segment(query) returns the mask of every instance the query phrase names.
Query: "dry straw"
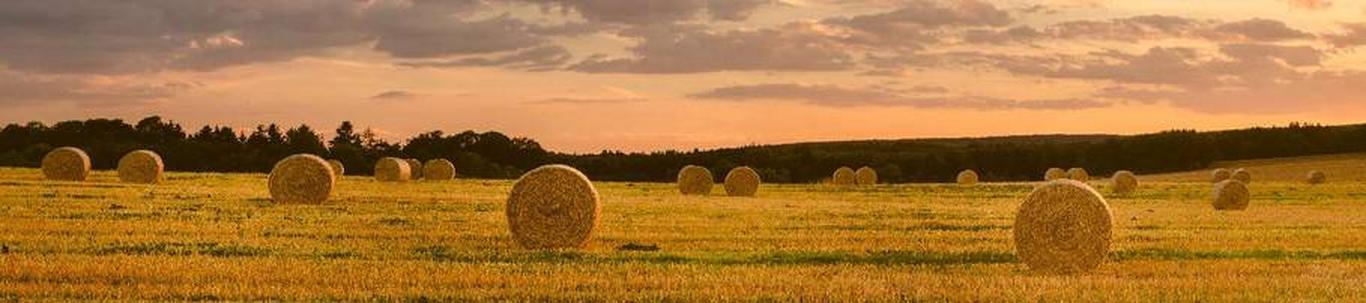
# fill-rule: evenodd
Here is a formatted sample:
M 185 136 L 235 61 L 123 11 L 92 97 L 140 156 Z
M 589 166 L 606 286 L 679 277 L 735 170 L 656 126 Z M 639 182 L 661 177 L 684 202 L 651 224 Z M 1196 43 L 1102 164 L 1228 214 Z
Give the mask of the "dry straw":
M 835 185 L 839 185 L 843 186 L 850 185 L 854 185 L 856 182 L 855 172 L 852 168 L 845 166 L 847 167 L 840 167 L 834 171 L 832 178 L 832 183 Z
M 686 195 L 709 195 L 714 185 L 714 181 L 713 176 L 707 168 L 695 165 L 685 165 L 679 172 L 677 176 L 677 183 L 681 194 Z
M 269 176 L 268 185 L 271 197 L 276 203 L 293 204 L 318 204 L 326 202 L 332 193 L 336 180 L 330 165 L 322 158 L 309 154 L 295 154 L 276 163 Z
M 979 175 L 973 170 L 969 169 L 961 172 L 957 175 L 956 180 L 959 185 L 971 186 L 977 184 L 979 181 Z
M 598 194 L 590 180 L 579 171 L 571 167 L 562 165 L 546 165 L 527 172 L 514 184 L 507 201 L 506 212 L 510 230 L 515 241 L 524 248 L 535 249 L 578 248 L 586 246 L 598 224 L 600 216 L 600 204 Z
M 749 167 L 745 166 L 740 166 L 729 171 L 724 181 L 724 187 L 728 195 L 733 196 L 755 196 L 761 181 L 760 177 L 756 171 Z
M 1044 176 L 1045 181 L 1051 181 L 1059 179 L 1064 179 L 1068 178 L 1068 172 L 1062 168 L 1058 168 L 1054 167 L 1055 168 L 1049 168 L 1045 173 L 1045 178 Z
M 399 182 L 411 180 L 411 175 L 412 169 L 407 161 L 402 159 L 390 157 L 385 157 L 378 160 L 375 165 L 374 174 L 377 181 L 384 182 Z
M 878 176 L 876 171 L 872 168 L 867 166 L 863 166 L 855 172 L 856 183 L 859 185 L 873 185 L 877 184 L 878 180 Z
M 1326 176 L 1323 172 L 1319 171 L 1310 171 L 1306 177 L 1306 182 L 1310 184 L 1321 184 L 1326 182 Z
M 1213 192 L 1213 207 L 1217 210 L 1244 210 L 1249 206 L 1250 192 L 1245 183 L 1235 179 L 1230 179 L 1215 184 Z
M 1139 185 L 1139 181 L 1133 172 L 1125 170 L 1119 170 L 1111 177 L 1112 189 L 1115 193 L 1122 194 L 1127 194 L 1131 193 L 1137 189 Z
M 422 172 L 423 179 L 430 180 L 441 181 L 454 179 L 456 173 L 454 164 L 450 161 L 445 159 L 433 159 L 427 161 L 423 166 Z
M 1109 251 L 1112 237 L 1112 215 L 1108 203 L 1092 188 L 1084 183 L 1072 180 L 1055 180 L 1035 189 L 1025 200 L 1018 210 L 1013 227 L 1015 248 L 1018 256 L 1032 270 L 1057 273 L 1075 273 L 1093 270 L 1104 262 Z
M 117 165 L 117 173 L 120 180 L 124 182 L 132 183 L 153 184 L 158 183 L 163 179 L 164 165 L 161 157 L 153 151 L 145 150 L 137 150 L 124 155 L 119 161 Z
M 342 162 L 338 160 L 333 159 L 331 160 L 327 160 L 327 162 L 331 167 L 337 178 L 339 178 L 344 175 L 345 171 L 344 166 Z
M 1211 182 L 1216 183 L 1224 181 L 1230 179 L 1232 176 L 1232 171 L 1224 168 L 1219 168 L 1212 171 L 1211 176 Z
M 1090 176 L 1086 169 L 1077 167 L 1079 168 L 1072 168 L 1067 171 L 1068 177 L 1069 179 L 1081 182 L 1087 182 L 1090 180 Z
M 57 181 L 85 181 L 90 173 L 91 161 L 88 155 L 82 150 L 72 147 L 62 147 L 53 150 L 44 156 L 41 163 L 41 169 L 46 179 Z
M 405 160 L 410 168 L 410 179 L 414 180 L 423 179 L 424 167 L 422 162 L 417 159 L 410 158 Z
M 1240 168 L 1236 170 L 1232 173 L 1231 178 L 1232 179 L 1240 181 L 1246 185 L 1252 183 L 1252 176 L 1248 170 Z

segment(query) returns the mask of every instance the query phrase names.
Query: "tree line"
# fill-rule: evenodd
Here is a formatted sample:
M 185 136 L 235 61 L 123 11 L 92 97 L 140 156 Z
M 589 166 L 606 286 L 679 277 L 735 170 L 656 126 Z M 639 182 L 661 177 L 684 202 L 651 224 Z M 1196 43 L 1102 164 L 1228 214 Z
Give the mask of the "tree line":
M 549 163 L 564 163 L 578 168 L 594 180 L 672 182 L 681 166 L 692 164 L 708 167 L 719 182 L 731 168 L 743 165 L 755 168 L 766 182 L 803 183 L 823 181 L 839 166 L 876 168 L 882 182 L 949 182 L 960 170 L 974 169 L 987 181 L 1019 181 L 1040 179 L 1048 167 L 1083 167 L 1100 176 L 1124 169 L 1145 174 L 1201 169 L 1219 161 L 1355 152 L 1366 152 L 1366 125 L 1325 126 L 1305 123 L 1214 132 L 1178 130 L 1131 136 L 1101 135 L 1053 135 L 977 138 L 880 140 L 764 145 L 704 150 L 633 153 L 606 151 L 590 154 L 570 154 L 545 151 L 535 140 L 492 132 L 467 131 L 451 134 L 440 131 L 425 132 L 399 142 L 382 141 L 371 129 L 358 130 L 351 122 L 342 122 L 327 139 L 306 124 L 284 129 L 273 123 L 242 132 L 224 126 L 205 126 L 190 134 L 178 124 L 153 115 L 130 125 L 117 118 L 59 122 L 50 126 L 37 122 L 7 125 L 0 133 L 0 166 L 37 167 L 45 153 L 59 146 L 76 146 L 90 154 L 95 169 L 113 169 L 121 155 L 136 149 L 153 150 L 162 155 L 168 170 L 200 172 L 268 172 L 276 161 L 294 153 L 310 153 L 344 162 L 347 174 L 372 175 L 374 161 L 387 156 L 427 160 L 441 158 L 455 162 L 459 176 L 479 178 L 514 178 L 530 168 Z

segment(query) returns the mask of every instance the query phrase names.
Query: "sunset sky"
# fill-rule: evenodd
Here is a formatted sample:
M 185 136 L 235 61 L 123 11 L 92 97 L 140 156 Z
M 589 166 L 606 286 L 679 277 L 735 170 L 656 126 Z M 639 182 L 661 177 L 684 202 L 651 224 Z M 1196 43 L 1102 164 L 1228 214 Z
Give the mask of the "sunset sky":
M 423 131 L 495 130 L 538 140 L 547 149 L 569 152 L 687 149 L 784 142 L 1051 133 L 1141 133 L 1175 128 L 1220 129 L 1304 121 L 1331 124 L 1366 121 L 1366 1 L 1322 0 L 965 1 L 905 0 L 575 0 L 353 1 L 13 0 L 0 2 L 0 123 L 17 123 L 105 117 L 131 119 L 158 114 L 195 129 L 207 123 L 246 129 L 262 123 L 307 124 L 329 135 L 341 120 L 350 120 L 395 141 Z

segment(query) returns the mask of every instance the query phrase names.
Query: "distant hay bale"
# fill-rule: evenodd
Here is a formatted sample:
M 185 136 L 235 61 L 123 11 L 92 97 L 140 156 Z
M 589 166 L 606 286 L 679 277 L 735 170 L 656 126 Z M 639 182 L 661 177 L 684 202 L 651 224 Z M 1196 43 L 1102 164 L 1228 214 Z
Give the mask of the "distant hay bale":
M 328 164 L 330 165 L 333 170 L 334 174 L 339 178 L 342 176 L 344 176 L 345 170 L 344 166 L 342 162 L 338 160 L 333 159 L 331 160 L 327 160 Z
M 957 184 L 967 186 L 976 185 L 979 181 L 979 176 L 974 170 L 969 169 L 963 171 L 958 174 L 956 178 Z
M 57 181 L 85 181 L 90 173 L 91 165 L 91 161 L 88 155 L 83 151 L 74 147 L 62 147 L 53 150 L 46 154 L 41 163 L 41 169 L 46 179 Z
M 1055 168 L 1049 168 L 1045 173 L 1044 181 L 1051 181 L 1059 179 L 1064 179 L 1068 178 L 1068 172 L 1062 168 L 1058 168 L 1054 167 Z
M 1072 168 L 1067 171 L 1067 174 L 1069 179 L 1084 183 L 1090 181 L 1090 176 L 1086 169 L 1078 167 L 1079 168 Z
M 1224 168 L 1219 168 L 1212 171 L 1211 176 L 1211 182 L 1216 183 L 1224 181 L 1230 179 L 1232 176 L 1232 171 Z
M 401 182 L 410 180 L 412 169 L 407 161 L 402 159 L 391 157 L 385 157 L 378 160 L 375 165 L 374 171 L 374 175 L 377 181 L 384 182 Z
M 164 164 L 161 157 L 153 151 L 145 150 L 137 150 L 124 155 L 119 161 L 117 165 L 117 175 L 121 181 L 129 183 L 155 184 L 161 182 L 164 171 Z
M 423 166 L 423 171 L 422 175 L 424 179 L 429 180 L 440 181 L 451 180 L 455 178 L 456 170 L 455 166 L 451 161 L 444 159 L 433 159 L 427 161 Z
M 410 179 L 413 180 L 423 179 L 424 167 L 422 162 L 417 159 L 410 158 L 402 160 L 406 161 L 410 168 Z
M 318 204 L 326 202 L 332 193 L 336 180 L 330 165 L 322 158 L 309 154 L 297 154 L 285 158 L 277 163 L 272 170 L 268 179 L 269 192 L 274 202 L 285 204 Z
M 1249 206 L 1250 192 L 1245 183 L 1236 179 L 1229 179 L 1215 184 L 1213 192 L 1213 207 L 1217 210 L 1244 210 Z
M 1321 184 L 1326 182 L 1326 176 L 1323 172 L 1319 171 L 1310 171 L 1306 177 L 1306 182 L 1310 184 Z
M 1058 273 L 1071 273 L 1086 272 L 1094 269 L 1104 262 L 1109 251 L 1112 237 L 1112 214 L 1107 202 L 1093 188 L 1079 181 L 1062 179 L 1053 181 L 1035 189 L 1025 200 L 1017 212 L 1013 228 L 1015 248 L 1018 256 L 1029 268 L 1036 271 Z
M 852 185 L 856 184 L 856 178 L 855 176 L 856 172 L 852 168 L 846 167 L 840 167 L 834 171 L 832 178 L 832 184 L 844 186 L 848 185 Z
M 681 194 L 686 195 L 709 195 L 714 185 L 714 178 L 710 171 L 705 167 L 694 165 L 685 165 L 679 172 L 677 176 L 677 184 Z
M 873 185 L 877 184 L 878 180 L 878 176 L 876 171 L 872 168 L 867 166 L 863 166 L 855 172 L 856 184 L 861 185 Z
M 1231 178 L 1232 179 L 1240 181 L 1245 185 L 1251 183 L 1253 178 L 1249 171 L 1241 168 L 1236 170 L 1232 173 Z
M 729 196 L 755 196 L 761 181 L 759 174 L 751 168 L 746 166 L 740 166 L 729 171 L 724 181 L 724 188 Z
M 1137 189 L 1139 185 L 1139 182 L 1135 174 L 1126 170 L 1119 170 L 1111 177 L 1112 189 L 1115 193 L 1122 194 L 1127 194 L 1131 193 Z
M 598 224 L 600 216 L 600 204 L 598 194 L 590 180 L 579 171 L 571 167 L 562 165 L 546 165 L 532 170 L 523 175 L 513 186 L 506 203 L 506 213 L 510 230 L 515 241 L 524 248 L 531 249 L 580 248 L 587 245 Z

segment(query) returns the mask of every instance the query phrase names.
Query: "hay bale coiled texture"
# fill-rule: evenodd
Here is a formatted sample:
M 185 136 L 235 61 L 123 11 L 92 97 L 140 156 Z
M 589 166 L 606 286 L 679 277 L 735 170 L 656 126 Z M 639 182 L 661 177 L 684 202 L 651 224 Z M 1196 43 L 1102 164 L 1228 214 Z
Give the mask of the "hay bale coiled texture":
M 834 171 L 832 178 L 832 184 L 837 185 L 844 186 L 856 184 L 856 178 L 855 176 L 856 172 L 851 168 L 846 166 L 844 167 L 840 167 Z
M 402 159 L 391 157 L 385 157 L 378 160 L 375 165 L 374 174 L 376 180 L 382 182 L 401 182 L 410 180 L 412 169 L 407 161 Z
M 1235 170 L 1232 174 L 1230 178 L 1236 180 L 1240 181 L 1246 185 L 1251 183 L 1253 178 L 1249 171 L 1245 169 L 1240 168 L 1240 169 Z
M 684 195 L 709 195 L 714 185 L 714 179 L 709 169 L 701 166 L 693 165 L 685 165 L 679 172 L 677 176 L 677 183 L 680 193 Z
M 320 204 L 326 202 L 332 194 L 336 179 L 331 167 L 325 160 L 317 156 L 309 154 L 297 154 L 288 157 L 276 163 L 271 172 L 268 179 L 269 192 L 274 202 L 285 204 Z
M 1089 173 L 1086 169 L 1078 167 L 1079 168 L 1072 168 L 1067 171 L 1068 179 L 1074 180 L 1080 182 L 1087 182 L 1091 179 Z
M 872 168 L 867 166 L 863 166 L 858 169 L 855 173 L 856 184 L 861 185 L 876 185 L 878 181 L 878 176 L 876 171 Z
M 74 147 L 62 147 L 53 150 L 46 154 L 41 162 L 41 169 L 46 179 L 57 181 L 84 181 L 88 178 L 91 168 L 91 161 L 88 155 L 84 151 Z
M 1068 178 L 1068 172 L 1062 168 L 1058 168 L 1054 167 L 1055 168 L 1050 168 L 1045 172 L 1044 181 L 1051 181 L 1059 179 L 1064 179 Z
M 1211 182 L 1216 183 L 1224 181 L 1230 179 L 1232 176 L 1232 171 L 1224 168 L 1219 168 L 1211 171 Z
M 402 159 L 407 163 L 410 168 L 410 180 L 416 180 L 424 178 L 424 167 L 423 162 L 417 159 L 410 158 L 408 159 Z
M 956 180 L 957 184 L 967 186 L 976 185 L 979 181 L 979 176 L 974 170 L 969 169 L 961 172 L 957 175 Z
M 344 176 L 345 170 L 343 163 L 339 160 L 332 159 L 326 161 L 332 168 L 335 175 L 339 178 L 342 176 Z
M 1018 257 L 1032 270 L 1057 273 L 1075 273 L 1093 270 L 1105 261 L 1110 249 L 1113 219 L 1109 205 L 1095 190 L 1086 184 L 1075 180 L 1055 180 L 1035 189 L 1025 200 L 1018 209 L 1013 227 L 1014 244 Z
M 455 179 L 456 171 L 453 162 L 445 159 L 433 159 L 427 161 L 422 167 L 422 177 L 427 180 L 442 181 Z
M 1250 205 L 1250 191 L 1244 182 L 1234 179 L 1229 179 L 1215 184 L 1213 192 L 1213 207 L 1217 210 L 1244 210 Z
M 1326 176 L 1323 172 L 1319 171 L 1312 171 L 1307 174 L 1306 178 L 1306 182 L 1310 184 L 1321 184 L 1327 182 Z
M 164 164 L 161 157 L 157 153 L 147 150 L 136 150 L 121 157 L 117 165 L 117 175 L 122 182 L 132 183 L 153 184 L 158 183 L 162 180 L 164 171 Z
M 1139 185 L 1139 181 L 1133 172 L 1126 170 L 1120 170 L 1113 174 L 1111 179 L 1112 189 L 1115 193 L 1122 194 L 1129 194 L 1135 191 Z
M 599 223 L 600 213 L 600 205 L 598 193 L 589 179 L 579 171 L 571 167 L 563 165 L 546 165 L 532 170 L 523 175 L 513 186 L 506 203 L 506 213 L 511 233 L 515 241 L 524 248 L 531 249 L 580 248 L 587 245 Z
M 754 170 L 747 166 L 740 166 L 729 171 L 724 181 L 724 188 L 729 196 L 743 196 L 750 197 L 755 196 L 761 183 L 760 175 Z

